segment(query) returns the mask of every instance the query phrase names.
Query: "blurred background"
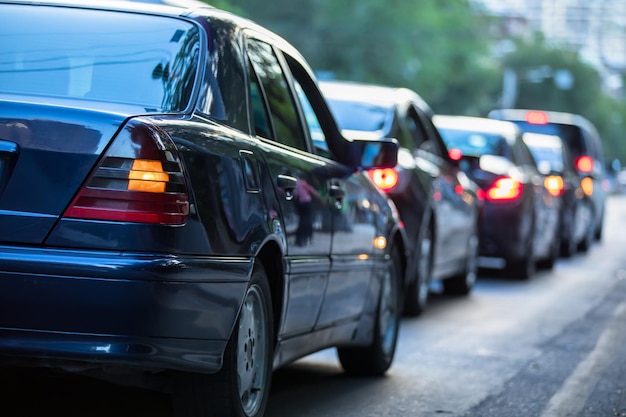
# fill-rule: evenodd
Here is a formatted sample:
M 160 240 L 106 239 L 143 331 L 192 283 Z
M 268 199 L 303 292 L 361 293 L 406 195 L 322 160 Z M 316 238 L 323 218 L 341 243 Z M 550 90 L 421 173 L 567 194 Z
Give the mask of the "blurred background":
M 418 92 L 437 113 L 485 117 L 490 109 L 506 107 L 546 109 L 581 114 L 594 123 L 602 136 L 607 164 L 612 171 L 615 186 L 620 189 L 619 172 L 626 161 L 626 98 L 624 82 L 626 71 L 626 1 L 622 0 L 401 0 L 298 0 L 273 0 L 269 2 L 242 0 L 208 0 L 211 5 L 235 12 L 256 21 L 284 37 L 300 51 L 315 70 L 319 79 L 337 79 L 359 81 L 409 88 Z

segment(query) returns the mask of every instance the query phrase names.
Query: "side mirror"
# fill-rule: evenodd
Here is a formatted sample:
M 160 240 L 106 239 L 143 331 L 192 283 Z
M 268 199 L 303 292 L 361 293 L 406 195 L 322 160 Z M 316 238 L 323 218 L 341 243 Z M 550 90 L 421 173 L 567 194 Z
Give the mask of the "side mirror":
M 398 152 L 399 148 L 398 143 L 395 139 L 385 138 L 375 140 L 369 140 L 357 139 L 352 141 L 352 145 L 358 158 L 358 164 L 356 168 L 365 170 L 381 168 L 392 168 L 396 166 L 398 161 Z
M 396 166 L 398 162 L 399 143 L 396 139 L 382 137 L 375 132 L 358 131 L 350 130 L 343 130 L 342 133 L 346 146 L 340 155 L 341 161 L 352 168 L 365 170 L 381 168 L 392 168 Z

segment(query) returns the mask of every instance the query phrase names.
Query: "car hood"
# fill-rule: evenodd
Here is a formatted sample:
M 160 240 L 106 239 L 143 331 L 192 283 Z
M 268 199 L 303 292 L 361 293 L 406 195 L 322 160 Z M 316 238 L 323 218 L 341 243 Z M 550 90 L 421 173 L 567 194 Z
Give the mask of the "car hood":
M 129 115 L 92 110 L 78 109 L 66 106 L 8 100 L 0 100 L 0 226 L 0 242 L 38 244 L 43 242 L 92 170 L 98 159 Z

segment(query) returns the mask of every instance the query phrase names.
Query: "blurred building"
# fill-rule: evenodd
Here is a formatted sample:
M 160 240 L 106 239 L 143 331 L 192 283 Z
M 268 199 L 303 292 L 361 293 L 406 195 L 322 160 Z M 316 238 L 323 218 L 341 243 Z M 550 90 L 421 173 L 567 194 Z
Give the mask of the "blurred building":
M 626 0 L 474 0 L 475 4 L 484 6 L 488 13 L 500 18 L 499 36 L 505 37 L 529 36 L 538 31 L 544 34 L 546 41 L 556 46 L 566 46 L 578 50 L 582 59 L 594 66 L 602 75 L 606 89 L 612 92 L 619 92 L 623 87 L 622 76 L 626 75 Z

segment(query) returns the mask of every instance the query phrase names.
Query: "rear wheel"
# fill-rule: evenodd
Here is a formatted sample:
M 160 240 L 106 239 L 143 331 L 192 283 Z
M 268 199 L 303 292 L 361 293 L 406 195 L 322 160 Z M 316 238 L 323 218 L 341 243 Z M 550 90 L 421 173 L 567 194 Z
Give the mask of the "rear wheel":
M 173 389 L 172 396 L 174 412 L 177 417 L 261 417 L 264 413 L 268 399 L 271 380 L 273 349 L 273 324 L 270 289 L 265 271 L 261 265 L 256 265 L 253 272 L 236 325 L 225 351 L 222 369 L 216 374 L 198 374 L 182 372 L 173 375 Z
M 598 224 L 595 231 L 594 236 L 594 240 L 597 241 L 601 241 L 602 239 L 603 231 L 604 217 L 604 213 L 602 213 L 602 215 Z
M 418 257 L 417 276 L 415 281 L 408 286 L 406 295 L 404 312 L 408 315 L 412 316 L 416 316 L 422 313 L 425 309 L 429 298 L 430 284 L 433 266 L 433 255 L 434 235 L 432 225 L 429 223 L 418 242 Z
M 576 253 L 577 249 L 575 234 L 575 220 L 576 216 L 573 210 L 567 210 L 565 213 L 566 219 L 561 226 L 563 229 L 561 230 L 560 255 L 565 258 L 568 258 L 572 256 Z
M 381 282 L 381 290 L 374 327 L 374 339 L 371 345 L 364 347 L 353 347 L 337 348 L 338 357 L 342 366 L 347 373 L 362 376 L 379 376 L 384 374 L 391 365 L 395 354 L 400 322 L 400 293 L 402 264 L 399 251 L 395 247 L 391 253 L 391 259 L 388 263 L 388 268 Z
M 462 273 L 447 279 L 443 280 L 444 291 L 449 294 L 466 295 L 470 293 L 475 284 L 477 278 L 478 262 L 479 239 L 476 233 L 473 233 L 468 242 L 468 247 L 465 265 L 465 269 Z
M 536 273 L 536 264 L 534 256 L 534 232 L 531 232 L 528 237 L 525 246 L 525 251 L 522 257 L 509 263 L 508 270 L 510 274 L 513 278 L 524 280 L 529 279 Z
M 578 246 L 578 250 L 581 252 L 586 252 L 592 247 L 594 240 L 594 236 L 595 230 L 593 226 L 594 225 L 589 225 L 588 229 L 586 230 L 585 235 L 581 242 L 579 242 Z
M 555 233 L 550 249 L 550 252 L 546 258 L 542 259 L 538 262 L 538 268 L 549 270 L 553 269 L 557 259 L 558 259 L 560 253 L 561 241 L 558 233 Z
M 560 253 L 562 257 L 567 258 L 571 257 L 576 253 L 577 249 L 576 243 L 573 236 L 570 234 L 567 238 L 563 239 L 561 243 L 561 248 Z

